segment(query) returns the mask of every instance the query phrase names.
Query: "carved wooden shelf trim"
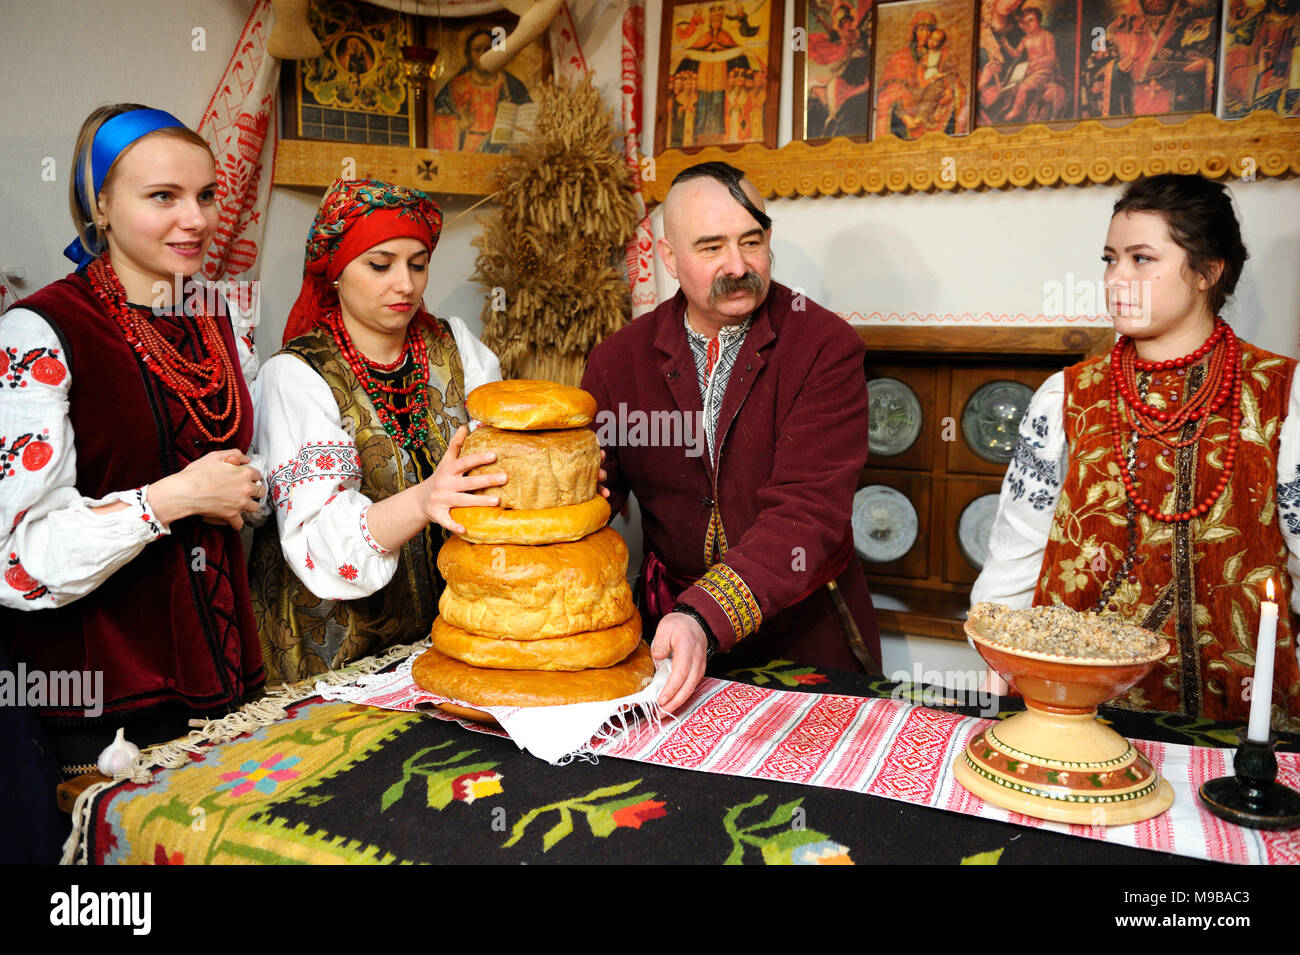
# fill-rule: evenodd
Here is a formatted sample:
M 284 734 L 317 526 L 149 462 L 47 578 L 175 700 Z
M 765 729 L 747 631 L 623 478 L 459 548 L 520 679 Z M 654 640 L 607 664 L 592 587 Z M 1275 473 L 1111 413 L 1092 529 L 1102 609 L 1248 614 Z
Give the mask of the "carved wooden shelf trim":
M 505 155 L 439 151 L 396 146 L 383 146 L 304 140 L 282 140 L 277 146 L 273 183 L 278 186 L 292 186 L 326 188 L 347 171 L 350 178 L 374 178 L 431 192 L 483 196 L 494 192 L 493 177 Z
M 1300 121 L 1260 112 L 1239 121 L 1225 121 L 1204 113 L 1171 124 L 1146 116 L 1117 127 L 1087 120 L 1063 131 L 1037 124 L 1007 135 L 986 127 L 960 138 L 931 132 L 915 142 L 891 138 L 862 143 L 842 138 L 815 146 L 799 140 L 773 150 L 753 143 L 739 148 L 708 147 L 690 154 L 671 149 L 655 157 L 654 180 L 643 183 L 647 199 L 661 202 L 678 171 L 699 161 L 724 160 L 744 168 L 762 194 L 768 198 L 894 192 L 1098 184 L 1164 172 L 1199 173 L 1214 179 L 1229 175 L 1245 178 L 1284 177 L 1300 174 Z

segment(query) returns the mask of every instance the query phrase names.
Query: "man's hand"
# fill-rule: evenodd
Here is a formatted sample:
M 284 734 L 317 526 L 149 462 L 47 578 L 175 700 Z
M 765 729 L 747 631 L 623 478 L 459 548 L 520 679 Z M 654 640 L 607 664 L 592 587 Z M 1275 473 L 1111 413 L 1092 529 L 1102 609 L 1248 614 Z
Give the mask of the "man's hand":
M 598 471 L 598 480 L 597 489 L 599 494 L 605 498 L 609 498 L 610 494 L 609 490 L 604 483 L 607 479 L 607 474 L 603 466 L 606 459 L 606 452 L 602 449 L 600 452 L 600 467 Z
M 652 656 L 656 661 L 671 657 L 672 670 L 658 702 L 667 712 L 673 712 L 687 701 L 703 677 L 707 662 L 708 641 L 699 623 L 688 614 L 669 613 L 660 620 L 651 648 Z

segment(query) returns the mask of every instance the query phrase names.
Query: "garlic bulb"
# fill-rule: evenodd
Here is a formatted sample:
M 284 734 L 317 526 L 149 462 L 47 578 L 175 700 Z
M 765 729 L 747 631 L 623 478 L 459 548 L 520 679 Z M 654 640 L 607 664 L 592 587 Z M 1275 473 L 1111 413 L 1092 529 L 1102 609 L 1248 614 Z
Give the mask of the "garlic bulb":
M 139 748 L 124 738 L 124 728 L 118 728 L 114 741 L 98 756 L 97 767 L 101 773 L 111 777 L 127 772 L 140 754 Z

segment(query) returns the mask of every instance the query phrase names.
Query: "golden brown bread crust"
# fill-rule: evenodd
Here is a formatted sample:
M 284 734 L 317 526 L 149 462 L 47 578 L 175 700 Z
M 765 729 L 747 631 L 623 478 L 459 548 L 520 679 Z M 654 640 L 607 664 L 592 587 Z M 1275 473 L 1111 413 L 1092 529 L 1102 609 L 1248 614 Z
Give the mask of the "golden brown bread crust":
M 598 495 L 583 503 L 551 508 L 513 510 L 500 507 L 460 507 L 450 509 L 451 518 L 465 527 L 464 540 L 479 544 L 538 545 L 577 541 L 601 529 L 609 520 L 610 508 L 606 499 Z
M 461 453 L 467 455 L 490 451 L 496 454 L 495 462 L 469 470 L 468 475 L 504 472 L 509 477 L 505 485 L 491 487 L 473 493 L 498 497 L 500 507 L 508 509 L 541 509 L 575 505 L 595 498 L 600 459 L 600 449 L 595 433 L 586 428 L 533 431 L 511 431 L 484 425 L 478 428 L 467 439 Z
M 579 541 L 542 547 L 501 544 L 495 545 L 472 544 L 458 538 L 449 539 L 439 552 L 437 568 L 447 583 L 438 606 L 447 623 L 479 635 L 507 637 L 518 640 L 535 640 L 612 627 L 630 618 L 633 608 L 626 577 L 627 550 L 620 534 L 606 527 Z
M 614 667 L 570 672 L 482 669 L 450 658 L 433 647 L 419 657 L 412 668 L 412 676 L 416 684 L 431 692 L 476 706 L 547 706 L 615 699 L 638 692 L 651 682 L 654 672 L 654 664 L 647 644 L 639 642 L 632 654 Z
M 548 381 L 528 380 L 513 380 L 488 383 L 473 390 L 466 400 L 467 411 L 476 420 L 494 427 L 515 430 L 534 430 L 581 427 L 591 424 L 596 412 L 596 402 L 592 395 L 581 389 Z
M 624 660 L 639 642 L 642 632 L 640 615 L 634 611 L 630 619 L 613 627 L 561 637 L 538 640 L 515 640 L 477 635 L 451 625 L 440 616 L 434 620 L 431 633 L 433 645 L 447 656 L 480 668 L 565 671 L 610 667 Z

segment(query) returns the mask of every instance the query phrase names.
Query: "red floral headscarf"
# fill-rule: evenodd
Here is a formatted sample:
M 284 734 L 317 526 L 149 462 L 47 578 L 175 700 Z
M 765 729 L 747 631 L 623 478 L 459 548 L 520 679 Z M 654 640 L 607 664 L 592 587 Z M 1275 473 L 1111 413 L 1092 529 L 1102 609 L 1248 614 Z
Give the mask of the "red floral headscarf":
M 325 195 L 308 234 L 302 288 L 289 316 L 283 339 L 286 343 L 325 321 L 338 307 L 338 296 L 333 284 L 348 263 L 367 250 L 392 238 L 417 238 L 430 252 L 436 246 L 442 226 L 441 210 L 425 192 L 376 180 L 337 180 Z M 422 305 L 416 319 L 427 320 Z

